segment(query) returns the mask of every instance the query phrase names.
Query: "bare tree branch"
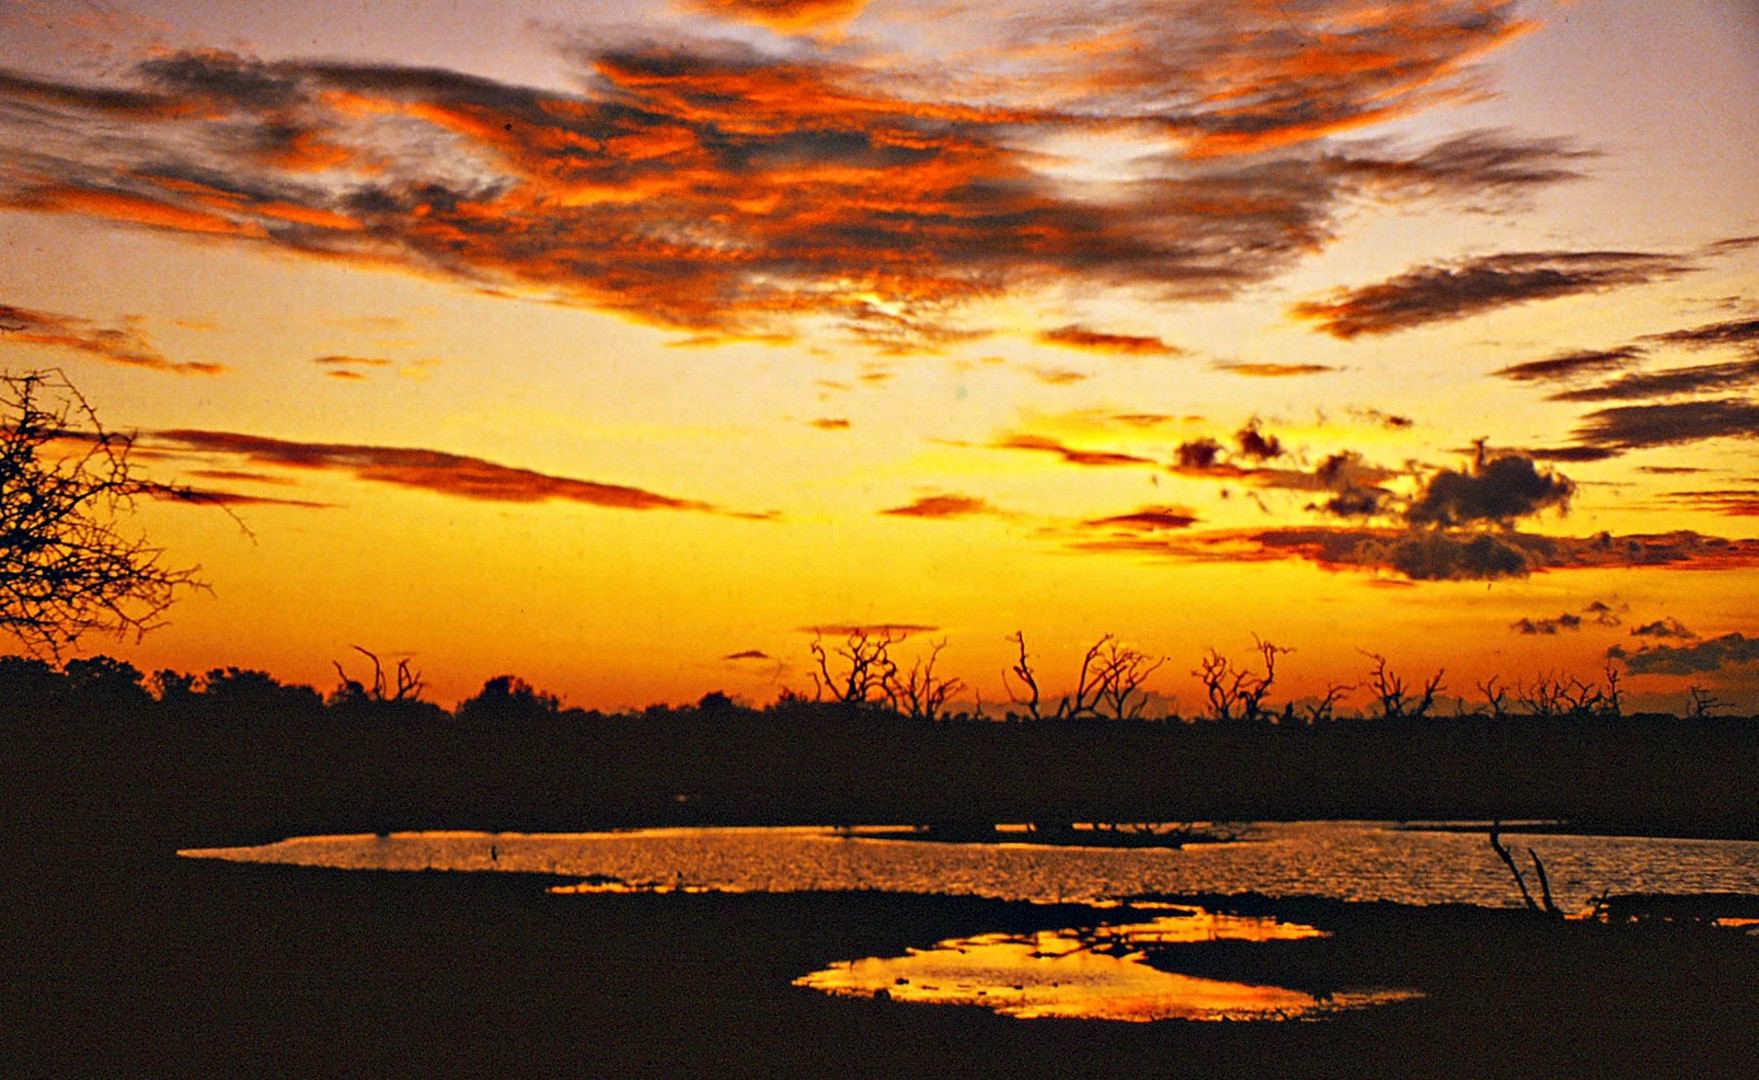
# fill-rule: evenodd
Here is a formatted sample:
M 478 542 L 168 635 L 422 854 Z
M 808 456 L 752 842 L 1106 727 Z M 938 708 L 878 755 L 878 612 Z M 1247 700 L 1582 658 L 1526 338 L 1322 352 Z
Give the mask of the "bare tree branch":
M 197 567 L 173 568 L 163 561 L 164 551 L 122 526 L 136 498 L 173 490 L 134 475 L 129 456 L 133 437 L 104 430 L 86 399 L 57 371 L 0 375 L 0 628 L 18 639 L 30 653 L 57 658 L 87 632 L 140 636 L 165 624 L 164 614 L 184 589 L 205 587 Z

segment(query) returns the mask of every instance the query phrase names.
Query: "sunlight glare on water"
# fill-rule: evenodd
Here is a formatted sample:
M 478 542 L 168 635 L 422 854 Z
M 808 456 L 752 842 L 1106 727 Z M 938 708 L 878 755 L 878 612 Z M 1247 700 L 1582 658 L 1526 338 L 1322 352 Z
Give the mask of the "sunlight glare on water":
M 1092 902 L 1137 894 L 1262 893 L 1425 904 L 1455 902 L 1494 906 L 1520 905 L 1512 880 L 1481 832 L 1413 831 L 1377 822 L 1264 823 L 1243 828 L 1240 842 L 1190 845 L 1180 849 L 1119 849 L 1013 844 L 972 844 L 866 838 L 829 828 L 676 828 L 573 834 L 446 832 L 304 837 L 264 846 L 186 850 L 185 856 L 365 869 L 539 872 L 587 879 L 577 891 L 638 888 L 773 892 L 852 889 L 979 896 L 1042 902 Z M 1505 841 L 1524 862 L 1528 846 L 1543 857 L 1558 904 L 1579 911 L 1602 893 L 1759 892 L 1759 843 L 1531 834 L 1504 829 Z
M 1146 962 L 1139 946 L 1212 940 L 1277 941 L 1324 936 L 1316 928 L 1264 918 L 1217 915 L 1195 908 L 1182 908 L 1179 913 L 1143 923 L 1108 926 L 1099 931 L 1053 930 L 1021 935 L 999 933 L 946 941 L 927 949 L 911 949 L 902 957 L 860 959 L 802 976 L 794 984 L 834 994 L 942 1004 L 980 1005 L 1006 1015 L 1027 1019 L 1049 1017 L 1141 1021 L 1169 1019 L 1202 1020 L 1286 1020 L 1320 1015 L 1414 997 L 1413 991 L 1371 991 L 1318 997 L 1301 991 L 1195 977 L 1158 970 Z

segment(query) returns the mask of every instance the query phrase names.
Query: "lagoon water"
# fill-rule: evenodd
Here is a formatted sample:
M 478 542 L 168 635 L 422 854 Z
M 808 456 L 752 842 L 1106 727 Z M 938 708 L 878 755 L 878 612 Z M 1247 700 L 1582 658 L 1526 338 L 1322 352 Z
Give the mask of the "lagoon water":
M 573 834 L 419 832 L 295 838 L 264 846 L 185 850 L 183 856 L 366 869 L 542 872 L 588 879 L 577 891 L 638 888 L 737 891 L 872 889 L 1047 902 L 1096 902 L 1133 894 L 1259 893 L 1427 904 L 1457 902 L 1489 906 L 1519 906 L 1519 893 L 1482 831 L 1427 831 L 1374 822 L 1304 822 L 1237 825 L 1235 842 L 1190 844 L 1174 849 L 1071 847 L 1013 843 L 952 843 L 879 838 L 856 831 L 806 827 L 672 828 Z M 1504 843 L 1516 854 L 1536 894 L 1528 846 L 1543 858 L 1558 905 L 1567 912 L 1582 910 L 1603 893 L 1759 892 L 1759 842 L 1526 834 L 1505 826 Z

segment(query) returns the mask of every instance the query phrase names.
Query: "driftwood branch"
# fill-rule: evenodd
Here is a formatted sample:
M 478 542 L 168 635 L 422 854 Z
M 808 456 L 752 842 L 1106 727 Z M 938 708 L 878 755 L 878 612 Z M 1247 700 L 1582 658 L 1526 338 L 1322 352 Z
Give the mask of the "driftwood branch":
M 1560 920 L 1564 915 L 1554 902 L 1544 864 L 1532 847 L 1527 848 L 1541 892 L 1541 901 L 1535 901 L 1523 875 L 1511 852 L 1500 840 L 1500 819 L 1493 821 L 1489 834 L 1489 843 L 1512 874 L 1527 909 Z
M 1500 819 L 1492 824 L 1489 835 L 1489 842 L 1497 854 L 1508 867 L 1519 889 L 1526 907 L 1537 912 L 1541 908 L 1534 900 L 1519 868 L 1508 849 L 1500 841 Z
M 1542 862 L 1534 849 L 1529 846 L 1528 851 L 1533 863 L 1541 890 L 1543 909 L 1547 915 L 1557 918 L 1562 918 L 1563 914 L 1556 906 L 1553 900 L 1544 866 Z

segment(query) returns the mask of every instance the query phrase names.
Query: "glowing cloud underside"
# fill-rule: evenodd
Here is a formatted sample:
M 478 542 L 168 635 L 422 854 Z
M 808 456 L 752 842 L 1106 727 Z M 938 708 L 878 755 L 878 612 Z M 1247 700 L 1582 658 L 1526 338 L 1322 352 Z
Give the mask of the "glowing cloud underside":
M 119 85 L 91 86 L 0 72 L 0 205 L 87 217 L 406 270 L 613 311 L 656 324 L 714 335 L 789 335 L 807 320 L 828 319 L 887 349 L 922 347 L 963 334 L 958 317 L 971 301 L 1054 282 L 1143 288 L 1166 298 L 1222 299 L 1326 245 L 1344 204 L 1364 199 L 1503 198 L 1571 178 L 1580 152 L 1563 143 L 1480 130 L 1420 149 L 1336 136 L 1469 94 L 1471 63 L 1525 30 L 1508 1 L 1438 0 L 1394 7 L 1336 0 L 1290 12 L 1251 4 L 1110 5 L 1107 32 L 1097 34 L 1089 11 L 1025 2 L 973 25 L 963 7 L 924 11 L 945 31 L 935 53 L 797 38 L 777 53 L 688 34 L 667 47 L 618 41 L 613 31 L 573 50 L 585 76 L 574 94 L 519 86 L 452 71 L 363 64 L 260 60 L 222 52 L 173 52 L 136 65 Z M 1103 141 L 1122 131 L 1161 147 L 1097 200 L 1070 189 L 1038 147 L 1070 135 Z M 854 14 L 854 3 L 699 0 L 697 7 L 783 27 Z M 1116 351 L 1172 352 L 1165 342 L 1074 327 L 1051 332 L 1051 342 Z

